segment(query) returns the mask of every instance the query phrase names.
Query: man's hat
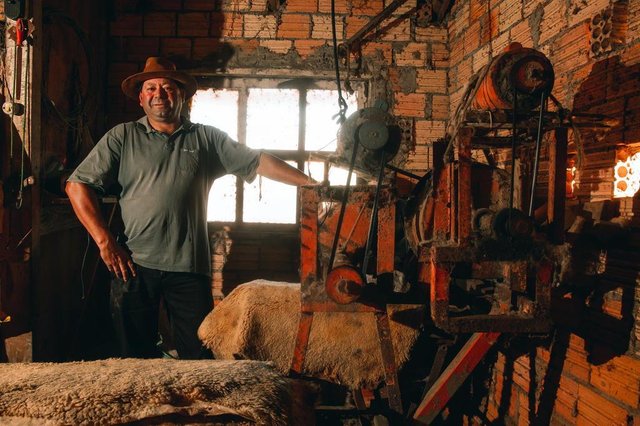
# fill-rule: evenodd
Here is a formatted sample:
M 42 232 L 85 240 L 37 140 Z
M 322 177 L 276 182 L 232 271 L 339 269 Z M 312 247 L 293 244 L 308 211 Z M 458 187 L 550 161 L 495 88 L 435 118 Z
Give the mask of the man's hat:
M 129 97 L 137 100 L 141 83 L 147 80 L 157 78 L 163 78 L 172 79 L 183 84 L 185 89 L 185 99 L 188 99 L 194 95 L 197 89 L 197 83 L 194 77 L 182 71 L 177 71 L 174 63 L 165 58 L 159 57 L 149 57 L 146 61 L 145 66 L 143 71 L 130 76 L 123 80 L 121 87 L 124 93 Z

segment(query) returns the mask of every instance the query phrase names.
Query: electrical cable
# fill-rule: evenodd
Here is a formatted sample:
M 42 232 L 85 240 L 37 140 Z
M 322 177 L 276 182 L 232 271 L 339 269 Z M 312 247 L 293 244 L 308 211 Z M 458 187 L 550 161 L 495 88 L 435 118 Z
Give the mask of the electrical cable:
M 339 110 L 338 114 L 333 117 L 338 117 L 338 123 L 341 124 L 346 120 L 346 112 L 348 108 L 346 101 L 342 95 L 339 62 L 339 57 L 337 39 L 336 21 L 335 4 L 335 0 L 331 0 L 331 13 L 332 35 L 335 70 L 338 95 L 338 102 Z M 349 55 L 348 50 L 345 55 Z

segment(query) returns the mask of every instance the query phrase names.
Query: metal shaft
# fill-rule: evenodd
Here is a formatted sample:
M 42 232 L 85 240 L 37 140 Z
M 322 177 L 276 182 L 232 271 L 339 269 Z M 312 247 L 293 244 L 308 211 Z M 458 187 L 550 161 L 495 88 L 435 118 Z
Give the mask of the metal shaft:
M 536 141 L 535 152 L 534 165 L 532 177 L 530 200 L 529 204 L 528 215 L 533 216 L 534 201 L 535 195 L 535 189 L 537 181 L 541 145 L 541 141 L 543 132 L 543 119 L 546 107 L 546 102 L 547 96 L 546 91 L 542 90 L 541 99 L 540 110 Z

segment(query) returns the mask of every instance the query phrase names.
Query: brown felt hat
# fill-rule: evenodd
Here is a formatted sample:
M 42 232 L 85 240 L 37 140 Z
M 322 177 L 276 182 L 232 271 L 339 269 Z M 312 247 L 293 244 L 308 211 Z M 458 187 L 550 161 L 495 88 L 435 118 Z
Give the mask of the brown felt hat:
M 121 87 L 124 93 L 129 97 L 137 100 L 141 83 L 147 80 L 155 78 L 165 78 L 174 80 L 181 83 L 184 87 L 185 91 L 185 100 L 193 96 L 197 89 L 197 83 L 194 77 L 182 71 L 177 71 L 174 63 L 165 58 L 159 57 L 149 57 L 146 61 L 145 66 L 143 71 L 132 75 L 123 80 Z

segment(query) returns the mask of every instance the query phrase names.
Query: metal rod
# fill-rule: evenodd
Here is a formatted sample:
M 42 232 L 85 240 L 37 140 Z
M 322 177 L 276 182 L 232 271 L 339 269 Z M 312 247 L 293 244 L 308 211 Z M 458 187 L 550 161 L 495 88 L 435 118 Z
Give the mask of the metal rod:
M 513 111 L 512 130 L 511 153 L 511 168 L 510 191 L 509 205 L 508 220 L 508 226 L 509 234 L 511 234 L 512 220 L 512 213 L 514 201 L 515 183 L 515 163 L 516 151 L 517 129 L 517 90 L 514 84 L 513 97 Z
M 374 17 L 351 37 L 343 44 L 346 48 L 346 56 L 351 52 L 353 46 L 358 46 L 361 39 L 374 27 L 381 23 L 385 19 L 391 15 L 394 11 L 408 1 L 406 0 L 395 0 L 380 13 Z
M 371 256 L 371 247 L 377 225 L 377 217 L 381 187 L 384 175 L 385 152 L 381 150 L 380 152 L 381 156 L 378 178 L 372 211 L 368 234 L 366 244 L 362 268 L 362 273 L 365 278 L 366 276 L 369 260 Z
M 399 168 L 390 164 L 385 164 L 385 167 L 400 174 L 404 175 L 413 179 L 419 180 L 423 177 L 407 171 Z
M 538 125 L 537 132 L 535 152 L 534 165 L 532 178 L 530 200 L 528 212 L 528 216 L 533 216 L 534 199 L 535 195 L 535 189 L 537 181 L 541 144 L 542 135 L 543 131 L 543 118 L 546 107 L 546 93 L 543 89 L 541 96 L 540 112 Z
M 343 196 L 341 208 L 335 234 L 330 257 L 329 262 L 326 269 L 331 270 L 333 266 L 334 261 L 340 236 L 340 233 L 345 213 L 348 200 L 350 184 L 351 179 L 356 159 L 357 150 L 359 143 L 359 139 L 356 135 L 353 150 L 353 151 L 348 173 L 347 180 L 344 191 Z

